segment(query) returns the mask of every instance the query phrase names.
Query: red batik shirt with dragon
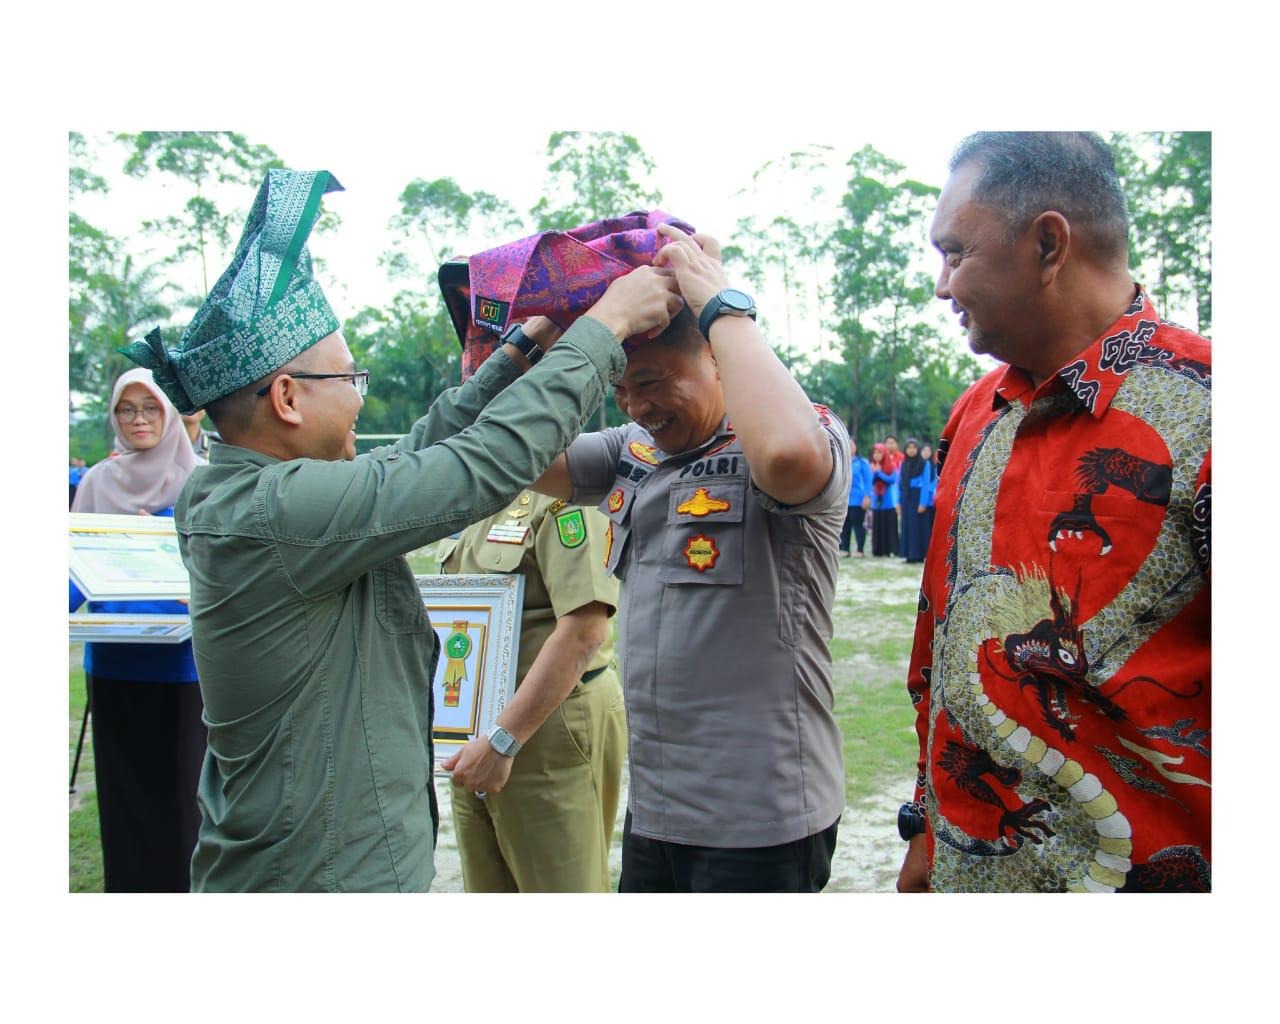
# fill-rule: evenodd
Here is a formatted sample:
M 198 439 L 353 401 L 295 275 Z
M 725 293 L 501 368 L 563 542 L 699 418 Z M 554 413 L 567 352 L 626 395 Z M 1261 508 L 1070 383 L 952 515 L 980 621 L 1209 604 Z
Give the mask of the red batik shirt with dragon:
M 958 400 L 939 444 L 943 467 L 936 495 L 936 523 L 924 573 L 908 689 L 916 710 L 921 749 L 915 798 L 926 810 L 932 885 L 952 890 L 1205 890 L 1210 884 L 1210 346 L 1206 340 L 1160 319 L 1141 292 L 1124 315 L 1072 363 L 1035 389 L 1024 371 L 1008 366 L 986 375 Z

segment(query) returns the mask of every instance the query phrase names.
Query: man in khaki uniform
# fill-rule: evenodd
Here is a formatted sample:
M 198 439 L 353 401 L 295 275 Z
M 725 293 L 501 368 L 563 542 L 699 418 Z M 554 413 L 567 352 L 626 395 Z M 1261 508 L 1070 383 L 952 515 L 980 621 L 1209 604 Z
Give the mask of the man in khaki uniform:
M 608 856 L 617 813 L 622 766 L 626 751 L 626 724 L 620 680 L 613 665 L 613 642 L 608 620 L 618 605 L 618 583 L 604 569 L 605 518 L 598 512 L 527 491 L 502 512 L 465 530 L 459 538 L 443 541 L 438 550 L 446 573 L 521 573 L 525 582 L 515 694 L 497 718 L 499 742 L 480 736 L 443 765 L 455 773 L 451 796 L 465 888 L 470 892 L 604 892 L 609 890 Z

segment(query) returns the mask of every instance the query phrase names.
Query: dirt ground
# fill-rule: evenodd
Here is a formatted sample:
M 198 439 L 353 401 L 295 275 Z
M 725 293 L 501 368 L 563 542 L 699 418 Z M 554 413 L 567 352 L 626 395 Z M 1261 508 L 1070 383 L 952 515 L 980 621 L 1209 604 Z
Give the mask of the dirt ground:
M 903 846 L 896 833 L 896 816 L 902 797 L 886 793 L 857 808 L 847 807 L 840 824 L 830 880 L 825 892 L 893 892 Z M 460 863 L 450 808 L 447 779 L 437 778 L 436 785 L 441 812 L 440 834 L 435 856 L 436 877 L 431 887 L 432 892 L 463 892 Z M 611 871 L 615 880 L 620 870 L 621 854 L 620 840 L 625 809 L 625 777 L 624 790 L 610 860 Z

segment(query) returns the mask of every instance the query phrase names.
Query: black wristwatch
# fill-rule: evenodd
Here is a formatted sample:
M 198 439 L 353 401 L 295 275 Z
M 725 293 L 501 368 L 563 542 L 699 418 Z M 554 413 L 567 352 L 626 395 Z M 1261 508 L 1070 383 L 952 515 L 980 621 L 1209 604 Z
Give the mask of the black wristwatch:
M 902 840 L 907 841 L 926 830 L 926 819 L 923 807 L 918 803 L 904 803 L 899 809 L 897 823 L 899 834 Z
M 700 332 L 709 339 L 709 331 L 714 321 L 722 315 L 746 316 L 755 321 L 757 313 L 754 299 L 742 291 L 727 287 L 714 295 L 707 303 L 699 316 L 698 325 Z
M 528 360 L 531 365 L 536 365 L 544 353 L 537 343 L 524 332 L 521 324 L 515 323 L 508 327 L 501 336 L 501 342 L 512 344 Z

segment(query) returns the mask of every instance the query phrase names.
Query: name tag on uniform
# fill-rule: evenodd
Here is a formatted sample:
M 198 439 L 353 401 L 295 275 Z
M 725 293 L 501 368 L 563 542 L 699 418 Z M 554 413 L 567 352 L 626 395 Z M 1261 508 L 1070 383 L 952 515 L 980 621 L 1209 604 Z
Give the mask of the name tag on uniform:
M 524 525 L 515 520 L 510 520 L 505 523 L 493 525 L 486 537 L 486 541 L 499 543 L 522 545 L 531 527 Z

